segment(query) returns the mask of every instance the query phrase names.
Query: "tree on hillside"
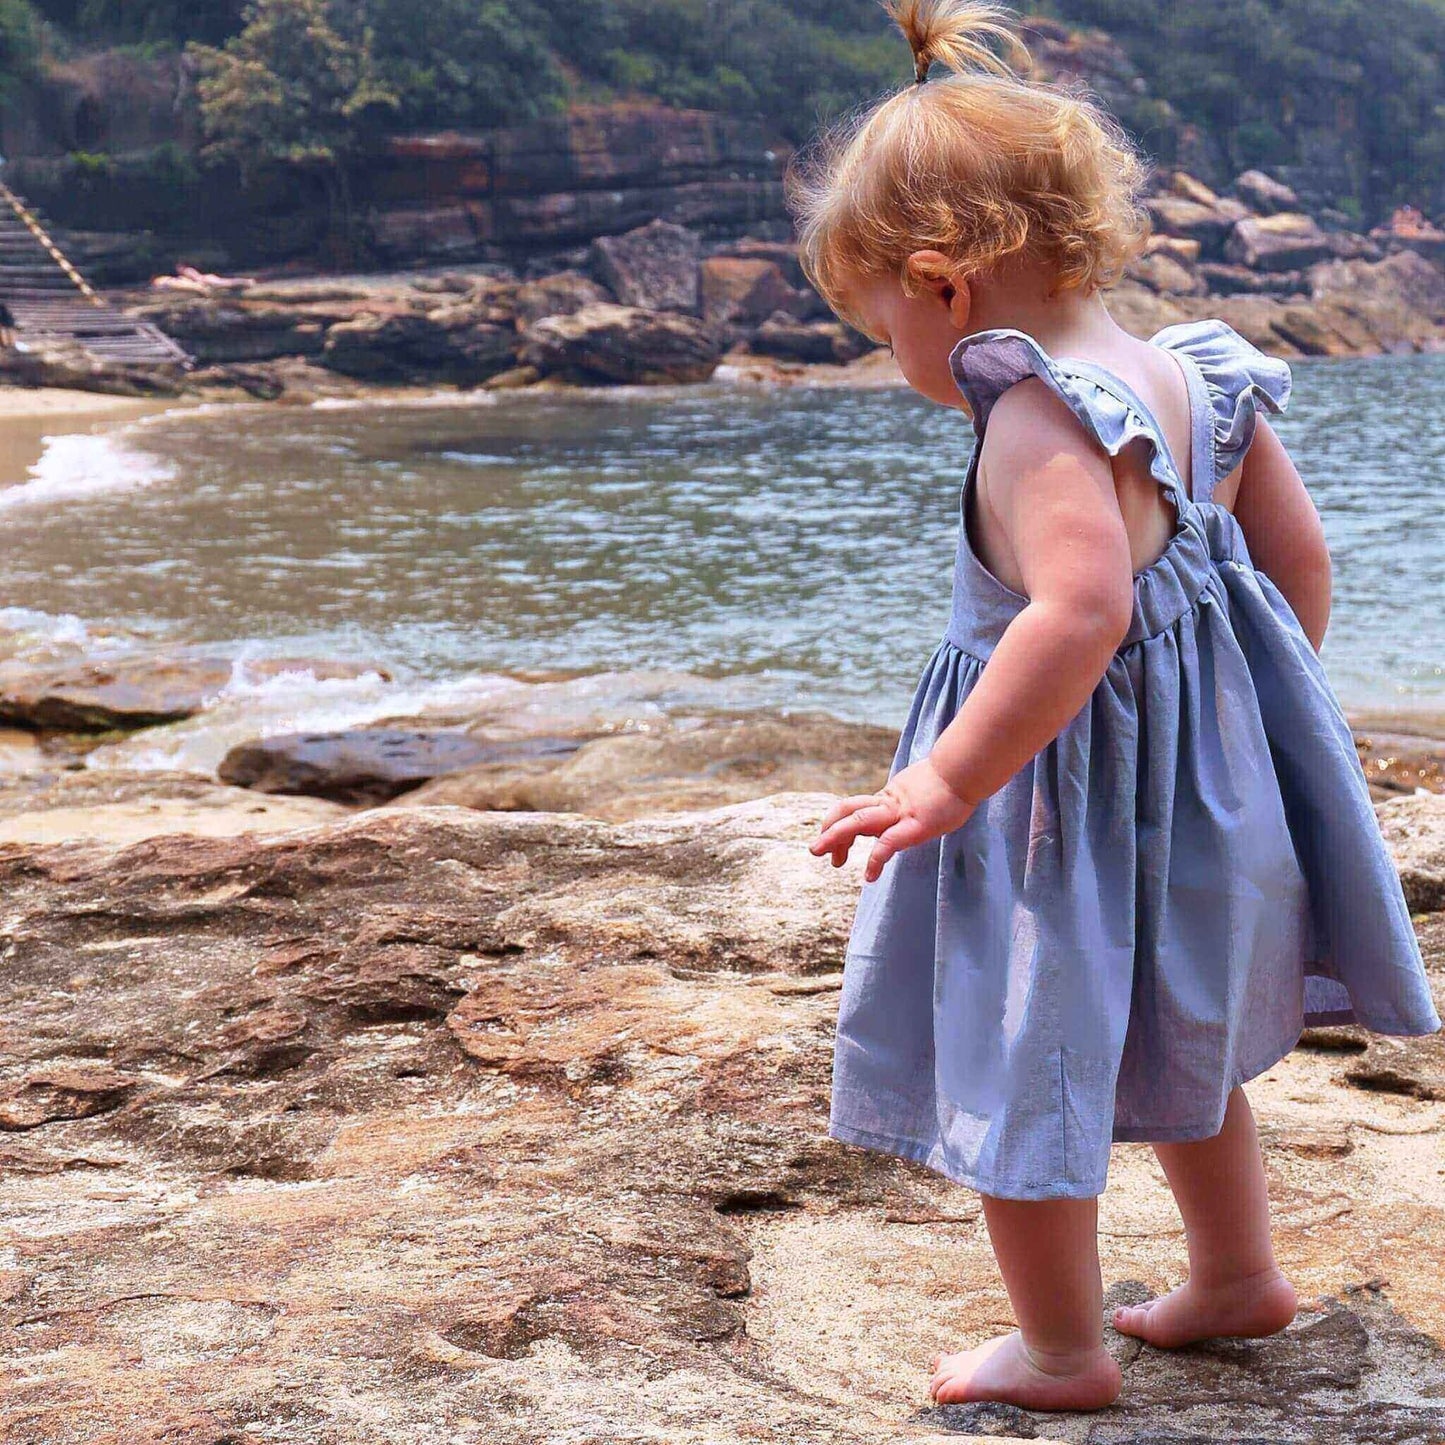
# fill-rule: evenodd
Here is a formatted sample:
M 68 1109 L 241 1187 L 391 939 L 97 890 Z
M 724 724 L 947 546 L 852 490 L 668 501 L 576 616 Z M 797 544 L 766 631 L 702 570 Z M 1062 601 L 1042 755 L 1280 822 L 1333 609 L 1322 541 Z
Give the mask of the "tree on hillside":
M 186 49 L 199 71 L 197 87 L 206 139 L 202 157 L 235 161 L 245 182 L 257 164 L 269 160 L 316 168 L 324 178 L 331 205 L 333 233 L 349 246 L 352 212 L 345 164 L 381 120 L 396 111 L 397 95 L 378 79 L 367 32 L 355 40 L 342 36 L 329 22 L 327 0 L 253 0 L 245 11 L 245 28 L 220 49 L 193 43 Z
M 350 24 L 336 10 L 337 24 L 351 34 L 368 32 L 379 75 L 400 100 L 397 122 L 406 127 L 445 126 L 487 127 L 523 123 L 562 107 L 568 86 L 542 34 L 545 21 L 529 0 L 426 0 L 363 0 L 349 7 Z
M 0 100 L 8 98 L 17 82 L 30 78 L 36 71 L 42 50 L 41 29 L 37 15 L 26 0 L 0 0 Z
M 36 7 L 51 23 L 88 38 L 119 42 L 184 42 L 192 39 L 219 44 L 240 29 L 244 0 L 36 0 Z

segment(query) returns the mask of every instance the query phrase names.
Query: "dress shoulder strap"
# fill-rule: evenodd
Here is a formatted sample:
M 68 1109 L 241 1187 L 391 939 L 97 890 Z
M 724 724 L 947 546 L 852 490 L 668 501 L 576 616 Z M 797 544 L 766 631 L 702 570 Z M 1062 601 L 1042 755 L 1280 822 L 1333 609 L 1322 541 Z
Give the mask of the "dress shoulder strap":
M 1275 414 L 1285 410 L 1293 384 L 1290 367 L 1283 359 L 1267 355 L 1222 320 L 1212 318 L 1167 325 L 1148 339 L 1175 355 L 1191 384 L 1191 408 L 1195 412 L 1193 494 L 1196 501 L 1210 501 L 1216 484 L 1239 464 L 1252 441 L 1261 408 Z
M 1074 413 L 1109 456 L 1116 456 L 1132 441 L 1142 436 L 1151 443 L 1150 473 L 1167 492 L 1182 518 L 1189 510 L 1192 502 L 1156 417 L 1124 380 L 1100 365 L 1080 358 L 1052 358 L 1032 336 L 1013 328 L 991 328 L 962 337 L 950 354 L 950 370 L 972 413 L 974 429 L 981 445 L 991 408 L 1007 388 L 1027 376 L 1038 376 Z

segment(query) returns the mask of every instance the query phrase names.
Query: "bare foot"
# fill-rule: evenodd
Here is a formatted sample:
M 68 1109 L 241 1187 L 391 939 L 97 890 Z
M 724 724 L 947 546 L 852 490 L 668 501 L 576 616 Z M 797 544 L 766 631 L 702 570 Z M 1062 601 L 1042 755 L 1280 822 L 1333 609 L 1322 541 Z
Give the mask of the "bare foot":
M 1259 1337 L 1277 1333 L 1295 1318 L 1297 1303 L 1295 1290 L 1276 1266 L 1222 1286 L 1204 1289 L 1190 1280 L 1162 1297 L 1137 1306 L 1120 1307 L 1114 1311 L 1113 1325 L 1121 1333 L 1135 1335 L 1161 1348 L 1172 1348 L 1210 1337 Z
M 1066 1358 L 1052 1359 L 1033 1355 L 1024 1344 L 1020 1332 L 1016 1330 L 968 1351 L 937 1356 L 929 1392 L 937 1403 L 998 1400 L 1037 1410 L 1087 1410 L 1103 1408 L 1115 1399 L 1122 1389 L 1122 1373 L 1117 1363 L 1102 1345 L 1092 1352 Z

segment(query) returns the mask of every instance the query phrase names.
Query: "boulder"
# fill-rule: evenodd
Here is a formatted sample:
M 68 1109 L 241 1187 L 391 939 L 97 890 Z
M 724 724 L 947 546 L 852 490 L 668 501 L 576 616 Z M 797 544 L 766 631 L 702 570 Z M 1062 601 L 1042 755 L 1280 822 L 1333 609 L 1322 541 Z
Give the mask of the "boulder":
M 133 314 L 152 323 L 181 344 L 201 364 L 245 363 L 291 355 L 317 355 L 322 351 L 327 325 L 340 317 L 304 307 L 217 298 L 199 298 L 182 303 L 139 307 Z
M 1382 832 L 1397 862 L 1407 903 L 1414 913 L 1445 909 L 1445 794 L 1422 792 L 1383 801 L 1376 808 Z
M 579 381 L 645 384 L 703 382 L 713 374 L 723 350 L 723 339 L 698 317 L 601 302 L 590 304 L 567 316 L 548 316 L 532 324 L 523 334 L 517 360 L 544 375 L 556 374 Z
M 1356 354 L 1364 337 L 1358 334 L 1352 337 L 1337 324 L 1339 318 L 1331 316 L 1326 307 L 1286 306 L 1272 317 L 1272 328 L 1306 356 L 1344 356 Z
M 1299 198 L 1292 188 L 1257 169 L 1249 169 L 1237 176 L 1232 184 L 1233 193 L 1254 211 L 1261 215 L 1271 215 L 1282 212 L 1298 212 L 1300 208 Z
M 1178 196 L 1166 194 L 1147 198 L 1145 205 L 1155 228 L 1159 233 L 1198 241 L 1202 258 L 1216 259 L 1220 256 L 1226 239 L 1241 215 L 1247 214 L 1242 206 L 1220 200 L 1208 205 Z
M 1203 262 L 1198 269 L 1211 294 L 1298 294 L 1306 289 L 1305 273 L 1299 270 L 1276 272 L 1257 272 L 1245 266 L 1227 262 Z
M 712 252 L 712 257 L 770 261 L 778 266 L 789 286 L 799 290 L 811 290 L 810 285 L 800 265 L 796 242 L 763 240 L 748 236 L 721 246 Z
M 83 658 L 38 664 L 12 658 L 0 661 L 0 720 L 33 729 L 87 732 L 143 727 L 180 720 L 198 713 L 237 674 L 238 664 L 228 656 L 201 652 L 173 654 L 137 651 L 100 658 Z M 369 664 L 278 657 L 248 660 L 239 671 L 251 681 L 289 671 L 304 671 L 316 677 L 352 677 L 372 672 L 387 677 L 385 670 Z
M 515 290 L 514 313 L 516 328 L 520 331 L 546 316 L 573 314 L 584 306 L 609 299 L 605 290 L 590 277 L 575 269 L 568 269 L 522 283 Z
M 619 235 L 600 237 L 593 241 L 589 253 L 589 268 L 622 306 L 697 314 L 699 310 L 699 266 L 701 247 L 697 233 L 684 226 L 657 219 Z
M 665 726 L 587 739 L 571 738 L 570 745 L 507 758 L 502 756 L 438 779 L 405 796 L 406 803 L 455 804 L 474 808 L 579 812 L 616 821 L 652 814 L 726 805 L 781 791 L 830 790 L 845 794 L 873 790 L 885 779 L 897 741 L 897 730 L 842 722 L 826 715 L 777 717 L 748 713 L 671 719 Z
M 707 322 L 734 335 L 743 333 L 757 326 L 779 309 L 793 315 L 801 298 L 788 283 L 776 262 L 763 258 L 709 257 L 700 264 L 700 286 L 702 313 Z
M 1194 203 L 1212 208 L 1216 206 L 1220 199 L 1217 193 L 1202 181 L 1182 169 L 1171 172 L 1168 183 L 1169 192 L 1173 195 Z
M 1128 269 L 1128 274 L 1148 288 L 1162 294 L 1187 295 L 1201 295 L 1206 293 L 1206 284 L 1197 268 L 1186 265 L 1161 247 L 1134 259 Z
M 94 358 L 77 343 L 57 337 L 43 340 L 20 338 L 13 346 L 0 346 L 0 385 L 30 388 L 60 388 L 134 397 L 180 395 L 184 388 L 185 371 L 179 363 L 128 363 Z
M 1192 267 L 1199 262 L 1201 247 L 1198 240 L 1157 233 L 1153 233 L 1146 239 L 1144 254 L 1164 253 L 1181 264 Z
M 1401 250 L 1378 262 L 1335 259 L 1321 262 L 1310 268 L 1306 278 L 1311 296 L 1316 300 L 1343 301 L 1389 309 L 1396 308 L 1436 324 L 1445 323 L 1445 271 L 1413 251 Z
M 464 385 L 477 384 L 514 364 L 517 337 L 513 326 L 480 317 L 476 308 L 463 304 L 436 308 L 431 312 L 370 313 L 328 328 L 319 361 L 322 366 L 348 376 L 379 382 L 420 382 L 443 381 Z
M 877 348 L 876 344 L 836 320 L 804 322 L 787 312 L 780 310 L 773 313 L 750 338 L 750 349 L 757 353 L 805 363 L 844 363 Z
M 278 734 L 236 745 L 229 750 L 216 770 L 220 781 L 266 793 L 297 794 L 347 803 L 376 804 L 407 792 L 436 777 L 483 765 L 507 767 L 539 757 L 562 757 L 578 748 L 577 739 L 548 737 L 491 741 L 454 729 L 427 730 L 375 727 L 341 731 Z
M 1252 217 L 1239 221 L 1230 233 L 1224 247 L 1226 259 L 1254 270 L 1277 272 L 1295 270 L 1323 260 L 1335 253 L 1330 238 L 1312 217 L 1298 212 L 1281 212 L 1267 217 Z

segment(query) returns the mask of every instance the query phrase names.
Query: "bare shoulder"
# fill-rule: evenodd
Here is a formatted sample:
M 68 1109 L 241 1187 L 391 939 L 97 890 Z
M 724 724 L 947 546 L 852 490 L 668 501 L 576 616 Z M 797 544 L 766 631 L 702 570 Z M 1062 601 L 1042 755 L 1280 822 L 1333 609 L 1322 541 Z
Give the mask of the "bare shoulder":
M 980 455 L 980 469 L 986 471 L 996 491 L 1010 480 L 1038 475 L 1046 469 L 1066 468 L 1085 473 L 1114 496 L 1112 469 L 1107 454 L 1068 404 L 1039 377 L 1027 377 L 1009 386 L 997 400 L 990 412 Z

